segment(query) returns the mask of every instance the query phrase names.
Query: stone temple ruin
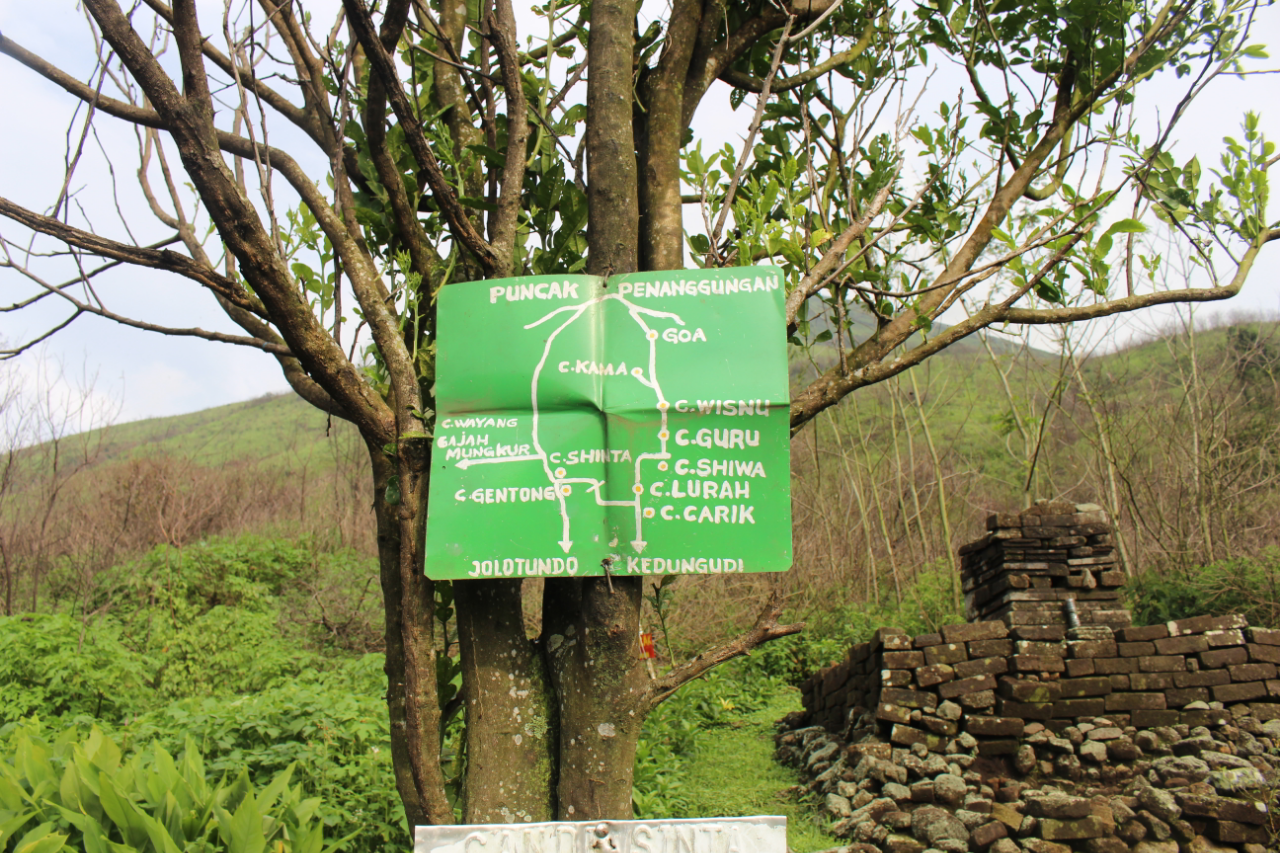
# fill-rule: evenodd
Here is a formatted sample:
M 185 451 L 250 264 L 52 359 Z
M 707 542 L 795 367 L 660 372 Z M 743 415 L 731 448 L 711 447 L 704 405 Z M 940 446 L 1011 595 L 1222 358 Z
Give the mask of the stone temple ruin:
M 992 515 L 987 536 L 961 549 L 967 614 L 973 621 L 917 636 L 885 627 L 869 642 L 852 645 L 845 659 L 812 675 L 802 686 L 804 711 L 785 718 L 777 738 L 779 759 L 798 767 L 834 819 L 833 832 L 848 839 L 847 853 L 909 853 L 983 851 L 994 853 L 1202 853 L 1279 851 L 1280 821 L 1272 812 L 1280 777 L 1280 631 L 1247 626 L 1238 616 L 1199 617 L 1146 627 L 1132 627 L 1106 516 L 1096 506 L 1042 503 L 1019 515 Z
M 1069 626 L 1071 610 L 1077 614 L 1078 624 L 1125 627 L 1131 624 L 1131 614 L 1123 608 L 1121 588 L 1126 578 L 1118 563 L 1110 525 L 1101 507 L 1093 504 L 1043 503 L 1021 514 L 999 514 L 988 517 L 988 535 L 959 549 L 967 618 L 971 621 L 999 620 L 1010 626 Z

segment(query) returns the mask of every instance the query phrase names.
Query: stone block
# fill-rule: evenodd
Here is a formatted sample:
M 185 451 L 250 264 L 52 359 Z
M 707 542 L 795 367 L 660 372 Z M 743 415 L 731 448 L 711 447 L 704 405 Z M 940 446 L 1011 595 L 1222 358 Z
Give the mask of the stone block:
M 937 708 L 938 702 L 937 696 L 930 692 L 893 688 L 886 688 L 881 691 L 880 699 L 881 703 L 888 703 L 903 706 L 908 708 L 932 711 Z
M 1156 645 L 1152 642 L 1119 642 L 1117 645 L 1119 655 L 1123 657 L 1127 657 L 1150 656 L 1156 654 Z
M 999 698 L 996 705 L 996 712 L 1001 715 L 1020 718 L 1024 720 L 1045 721 L 1052 718 L 1054 705 L 1050 702 L 1038 703 L 1028 703 Z
M 1029 815 L 1039 818 L 1068 819 L 1078 819 L 1090 816 L 1092 812 L 1092 805 L 1089 799 L 1082 797 L 1077 797 L 1057 792 L 1047 794 L 1027 797 L 1026 804 L 1026 810 Z
M 1267 808 L 1263 803 L 1255 801 L 1245 801 L 1215 796 L 1186 793 L 1177 793 L 1176 798 L 1184 817 L 1226 820 L 1256 825 L 1265 824 L 1267 817 Z
M 1245 642 L 1244 632 L 1239 629 L 1229 629 L 1231 630 L 1213 631 L 1207 632 L 1203 635 L 1210 648 L 1216 648 L 1243 645 Z
M 1216 727 L 1229 723 L 1233 718 L 1230 710 L 1201 709 L 1183 710 L 1180 716 L 1182 724 L 1194 728 L 1199 726 Z
M 1162 710 L 1167 708 L 1165 693 L 1130 693 L 1115 693 L 1106 697 L 1106 711 Z
M 888 669 L 897 669 L 912 670 L 925 664 L 924 652 L 917 651 L 885 651 L 882 658 L 884 667 Z
M 923 716 L 919 722 L 920 726 L 935 734 L 951 737 L 958 733 L 960 727 L 956 722 L 931 716 Z
M 912 711 L 908 707 L 882 702 L 878 705 L 875 717 L 879 720 L 892 723 L 909 723 Z
M 1169 636 L 1202 633 L 1213 630 L 1227 630 L 1248 627 L 1245 619 L 1238 615 L 1233 614 L 1225 616 L 1201 616 L 1168 622 Z
M 1063 658 L 1059 656 L 1035 655 L 1014 655 L 1009 659 L 1014 670 L 1018 672 L 1063 672 L 1065 668 Z
M 1021 744 L 1017 738 L 1004 738 L 1002 739 L 992 739 L 980 740 L 977 746 L 977 753 L 982 756 L 997 756 L 1012 755 L 1017 752 Z
M 951 699 L 969 693 L 974 693 L 985 690 L 993 690 L 998 686 L 993 675 L 982 675 L 969 678 L 955 680 L 939 685 L 937 689 L 938 695 L 944 699 Z
M 1065 661 L 1066 665 L 1066 672 L 1069 678 L 1075 678 L 1093 675 L 1096 671 L 1094 659 L 1070 659 Z
M 953 665 L 968 659 L 967 649 L 964 644 L 948 643 L 929 647 L 924 650 L 925 663 L 930 665 L 941 664 Z
M 921 687 L 929 687 L 955 679 L 955 673 L 953 668 L 946 664 L 935 664 L 919 668 L 915 673 L 917 684 Z
M 970 658 L 1007 657 L 1013 653 L 1014 641 L 1007 638 L 993 639 L 972 641 L 966 644 Z
M 964 694 L 957 698 L 962 707 L 972 710 L 991 708 L 995 706 L 996 700 L 994 690 L 988 689 Z
M 1057 683 L 1060 689 L 1060 698 L 1065 699 L 1071 699 L 1095 696 L 1106 696 L 1113 691 L 1108 677 L 1083 677 L 1077 678 L 1060 679 Z
M 1025 625 L 1011 628 L 1010 635 L 1014 640 L 1023 641 L 1046 642 L 1059 642 L 1064 639 L 1066 631 L 1065 625 L 1045 625 L 1039 626 Z
M 1176 710 L 1144 710 L 1140 709 L 1132 712 L 1131 724 L 1139 728 L 1153 728 L 1161 726 L 1174 726 L 1182 722 L 1182 715 Z
M 1025 655 L 1049 656 L 1066 657 L 1066 647 L 1059 642 L 1018 640 L 1015 645 L 1014 654 Z
M 1021 736 L 1025 725 L 1023 719 L 1015 717 L 991 716 L 972 716 L 967 719 L 966 726 L 966 731 L 975 735 L 987 737 L 1016 738 Z
M 1140 672 L 1130 675 L 1130 686 L 1132 690 L 1143 691 L 1164 690 L 1176 687 L 1175 678 L 1180 673 L 1160 672 Z
M 1209 702 L 1210 696 L 1209 687 L 1191 687 L 1189 688 L 1175 688 L 1164 691 L 1168 707 L 1179 708 L 1197 701 Z
M 949 644 L 956 644 L 982 640 L 997 639 L 1002 639 L 1008 636 L 1008 629 L 1006 625 L 997 621 L 976 622 L 957 625 L 943 626 L 941 632 L 945 641 Z
M 940 633 L 929 633 L 916 636 L 913 640 L 912 644 L 914 649 L 923 649 L 933 646 L 942 644 L 944 642 Z
M 1090 839 L 1110 835 L 1114 830 L 1114 823 L 1104 822 L 1101 818 L 1091 815 L 1084 818 L 1073 820 L 1061 820 L 1046 818 L 1040 821 L 1040 832 L 1043 839 L 1051 841 L 1066 841 Z
M 896 627 L 887 626 L 877 629 L 870 641 L 873 646 L 885 646 L 891 648 L 900 648 L 904 638 L 906 638 L 906 648 L 910 648 L 910 638 L 903 629 Z
M 1004 824 L 998 821 L 993 821 L 978 827 L 971 831 L 969 840 L 971 845 L 971 849 L 984 849 L 999 839 L 1007 837 L 1008 829 Z
M 919 730 L 903 724 L 896 724 L 891 728 L 890 739 L 891 743 L 908 747 L 918 743 L 924 744 L 926 748 L 933 752 L 940 752 L 945 748 L 946 738 L 942 736 Z
M 1143 672 L 1167 672 L 1186 671 L 1186 659 L 1179 655 L 1157 655 L 1155 656 L 1143 656 L 1138 658 L 1139 670 Z
M 1007 804 L 998 802 L 992 804 L 991 812 L 991 816 L 1016 834 L 1021 828 L 1025 817 L 1013 807 Z
M 1174 636 L 1154 641 L 1157 655 L 1182 655 L 1202 652 L 1209 650 L 1209 643 L 1202 634 Z
M 881 687 L 906 687 L 911 684 L 913 675 L 912 671 L 908 670 L 896 670 L 886 669 L 881 671 Z
M 954 671 L 957 678 L 964 679 L 984 675 L 999 675 L 1008 671 L 1008 660 L 1003 657 L 987 657 L 960 662 L 954 665 Z
M 1125 657 L 1095 659 L 1094 664 L 1094 670 L 1096 674 L 1128 674 L 1138 672 L 1139 658 L 1133 657 L 1126 658 Z
M 1280 646 L 1259 644 L 1251 643 L 1246 646 L 1249 656 L 1251 662 L 1263 662 L 1275 664 L 1280 664 Z
M 1224 703 L 1246 702 L 1263 698 L 1269 694 L 1264 682 L 1243 682 L 1215 686 L 1211 688 L 1215 700 Z
M 1118 656 L 1117 642 L 1104 640 L 1080 640 L 1078 641 L 1068 641 L 1067 645 L 1072 658 L 1109 658 Z
M 1072 848 L 1065 844 L 1049 841 L 1034 837 L 1020 839 L 1021 847 L 1029 853 L 1072 853 Z M 1175 844 L 1173 849 L 1173 853 L 1179 853 Z
M 1148 642 L 1170 636 L 1167 625 L 1163 624 L 1149 626 L 1121 628 L 1117 633 L 1117 638 L 1122 642 Z
M 1249 682 L 1277 678 L 1277 666 L 1271 663 L 1250 663 L 1228 666 L 1227 669 L 1233 682 Z
M 1223 843 L 1234 844 L 1268 844 L 1270 834 L 1265 826 L 1260 826 L 1225 820 L 1209 822 L 1208 834 L 1215 840 Z
M 1200 665 L 1202 669 L 1219 669 L 1234 665 L 1239 665 L 1248 662 L 1249 658 L 1247 649 L 1243 647 L 1226 647 L 1228 648 L 1212 649 L 1199 654 Z
M 1199 687 L 1210 687 L 1228 683 L 1231 681 L 1229 671 L 1222 669 L 1212 669 L 1181 673 L 1173 673 L 1174 687 L 1180 688 Z
M 1061 688 L 1058 682 L 1044 682 L 1032 681 L 1010 677 L 1004 677 L 999 680 L 998 690 L 1001 697 L 1019 702 L 1040 703 L 1053 702 L 1061 697 Z
M 1081 717 L 1092 717 L 1104 715 L 1107 709 L 1106 699 L 1099 697 L 1094 698 L 1064 699 L 1058 701 L 1053 704 L 1053 718 L 1058 719 Z
M 1125 674 L 1115 674 L 1107 676 L 1113 691 L 1126 691 L 1132 689 L 1131 680 L 1132 676 Z
M 1249 641 L 1253 643 L 1267 645 L 1280 646 L 1280 630 L 1253 627 L 1246 630 Z

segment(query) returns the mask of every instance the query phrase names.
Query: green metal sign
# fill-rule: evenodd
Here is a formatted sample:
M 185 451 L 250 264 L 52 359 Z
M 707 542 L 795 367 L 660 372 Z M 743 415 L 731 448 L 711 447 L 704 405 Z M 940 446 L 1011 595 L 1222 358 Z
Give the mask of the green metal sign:
M 426 570 L 433 579 L 500 577 L 719 573 L 785 570 L 791 563 L 788 376 L 781 272 L 772 266 L 659 272 L 614 277 L 544 276 L 452 284 L 439 292 L 437 415 L 432 458 Z

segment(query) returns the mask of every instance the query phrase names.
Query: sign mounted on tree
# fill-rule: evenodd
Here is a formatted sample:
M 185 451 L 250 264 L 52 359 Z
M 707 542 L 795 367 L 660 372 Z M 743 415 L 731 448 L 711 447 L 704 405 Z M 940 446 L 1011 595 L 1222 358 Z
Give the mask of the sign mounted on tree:
M 431 578 L 617 575 L 781 571 L 791 564 L 788 387 L 783 275 L 773 266 L 712 270 L 656 272 L 611 277 L 543 276 L 454 284 L 440 290 L 436 428 L 433 447 L 426 569 Z

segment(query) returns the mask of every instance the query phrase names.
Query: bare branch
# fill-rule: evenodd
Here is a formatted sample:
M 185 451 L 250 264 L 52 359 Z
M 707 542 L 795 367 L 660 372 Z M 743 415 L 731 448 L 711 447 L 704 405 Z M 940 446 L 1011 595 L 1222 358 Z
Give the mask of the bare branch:
M 755 648 L 769 641 L 798 633 L 805 628 L 805 622 L 779 625 L 778 620 L 783 608 L 782 596 L 775 589 L 752 628 L 730 641 L 701 654 L 662 677 L 652 681 L 645 697 L 646 707 L 651 708 L 668 698 L 684 684 L 699 677 L 715 667 L 735 658 L 749 654 Z
M 185 256 L 162 248 L 137 246 L 116 242 L 65 224 L 59 220 L 30 211 L 0 196 L 0 215 L 22 224 L 29 228 L 96 255 L 137 266 L 166 270 L 196 281 L 244 310 L 261 314 L 261 308 L 255 304 L 240 284 Z M 155 246 L 169 245 L 180 238 L 171 238 Z M 49 287 L 58 292 L 67 285 Z M 84 280 L 82 275 L 76 282 Z

